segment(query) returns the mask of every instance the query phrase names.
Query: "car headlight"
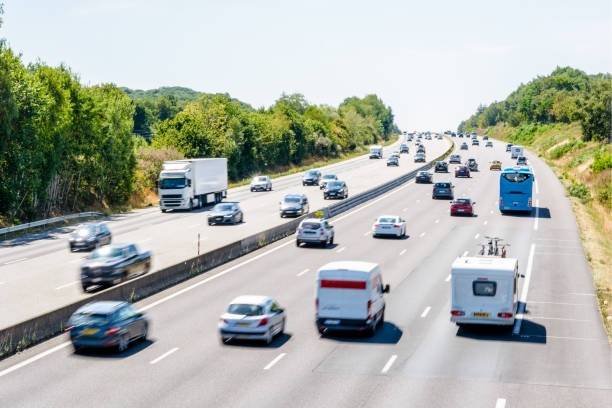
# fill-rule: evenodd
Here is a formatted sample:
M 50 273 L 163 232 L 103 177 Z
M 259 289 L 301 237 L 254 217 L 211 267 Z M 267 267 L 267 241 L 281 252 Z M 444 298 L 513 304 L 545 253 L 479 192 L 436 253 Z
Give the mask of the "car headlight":
M 86 241 L 91 242 L 95 240 L 95 237 L 90 237 L 86 239 L 88 240 Z

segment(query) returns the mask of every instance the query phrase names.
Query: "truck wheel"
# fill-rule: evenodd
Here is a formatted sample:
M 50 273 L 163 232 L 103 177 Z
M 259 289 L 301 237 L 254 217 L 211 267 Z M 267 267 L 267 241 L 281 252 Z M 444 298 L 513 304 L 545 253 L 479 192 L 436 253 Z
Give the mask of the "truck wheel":
M 161 209 L 162 214 L 163 213 L 166 213 L 167 210 L 165 209 Z
M 193 209 L 193 201 L 191 198 L 189 201 L 189 211 L 192 211 Z

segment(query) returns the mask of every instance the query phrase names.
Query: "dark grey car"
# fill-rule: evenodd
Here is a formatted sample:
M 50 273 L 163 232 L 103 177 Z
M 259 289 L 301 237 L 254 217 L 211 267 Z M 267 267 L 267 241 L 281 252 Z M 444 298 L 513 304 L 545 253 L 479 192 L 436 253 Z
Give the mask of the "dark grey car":
M 97 222 L 99 223 L 92 223 L 82 224 L 77 227 L 76 230 L 71 233 L 69 239 L 69 246 L 71 251 L 74 251 L 82 249 L 91 250 L 101 246 L 110 244 L 112 240 L 112 235 L 109 229 L 105 223 Z
M 244 216 L 242 211 L 238 203 L 226 203 L 228 202 L 215 205 L 211 211 L 207 218 L 208 225 L 225 224 L 235 224 L 240 223 L 244 221 Z
M 324 199 L 339 198 L 343 199 L 348 198 L 348 187 L 344 181 L 329 181 L 324 191 Z
M 89 257 L 85 259 L 81 266 L 81 278 L 82 288 L 86 293 L 91 286 L 107 286 L 120 283 L 130 278 L 144 274 L 150 270 L 151 264 L 151 253 L 148 251 L 140 251 L 135 244 L 113 244 L 95 250 Z
M 303 174 L 302 182 L 303 186 L 312 185 L 319 185 L 321 177 L 321 175 L 320 171 L 316 170 L 310 170 Z
M 433 185 L 432 198 L 434 199 L 441 198 L 445 198 L 454 199 L 453 187 L 450 182 L 438 182 Z
M 99 301 L 86 304 L 80 308 L 70 317 L 67 328 L 74 350 L 78 351 L 83 348 L 116 348 L 121 352 L 127 349 L 130 343 L 135 340 L 146 340 L 148 333 L 149 322 L 143 313 L 137 311 L 129 303 L 121 301 Z
M 284 197 L 279 203 L 280 207 L 280 217 L 293 216 L 297 216 L 305 214 L 309 212 L 309 207 L 308 198 L 303 194 L 289 194 Z

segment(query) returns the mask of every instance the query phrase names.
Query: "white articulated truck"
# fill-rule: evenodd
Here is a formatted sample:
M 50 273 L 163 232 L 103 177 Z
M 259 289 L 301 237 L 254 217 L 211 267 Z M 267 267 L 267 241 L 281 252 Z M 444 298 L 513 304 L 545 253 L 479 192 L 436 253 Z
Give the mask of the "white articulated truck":
M 159 176 L 158 185 L 159 203 L 161 211 L 165 212 L 170 209 L 178 209 L 189 210 L 201 207 L 206 204 L 217 203 L 227 196 L 228 179 L 227 158 L 198 158 L 170 161 L 164 162 L 162 169 Z
M 372 159 L 382 159 L 383 155 L 383 150 L 382 146 L 378 145 L 374 145 L 370 146 L 370 151 L 369 158 Z

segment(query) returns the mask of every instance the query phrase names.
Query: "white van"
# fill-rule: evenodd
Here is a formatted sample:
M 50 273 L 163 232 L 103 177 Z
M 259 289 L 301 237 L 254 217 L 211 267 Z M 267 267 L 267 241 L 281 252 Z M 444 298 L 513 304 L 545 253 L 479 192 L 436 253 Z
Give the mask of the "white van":
M 515 320 L 518 304 L 517 287 L 519 275 L 517 259 L 496 257 L 459 257 L 452 263 L 451 280 L 451 321 L 458 324 L 513 325 Z
M 372 159 L 376 158 L 378 159 L 382 159 L 383 157 L 383 150 L 382 146 L 378 145 L 374 145 L 370 146 L 370 153 L 369 158 Z
M 518 158 L 519 156 L 523 156 L 523 148 L 524 147 L 515 145 L 511 147 L 511 158 L 514 159 Z
M 381 272 L 377 263 L 351 261 L 331 262 L 318 269 L 316 285 L 316 324 L 320 334 L 330 331 L 352 331 L 374 333 L 377 328 L 384 324 L 385 302 L 382 294 L 388 293 L 390 289 L 388 284 L 383 286 Z

